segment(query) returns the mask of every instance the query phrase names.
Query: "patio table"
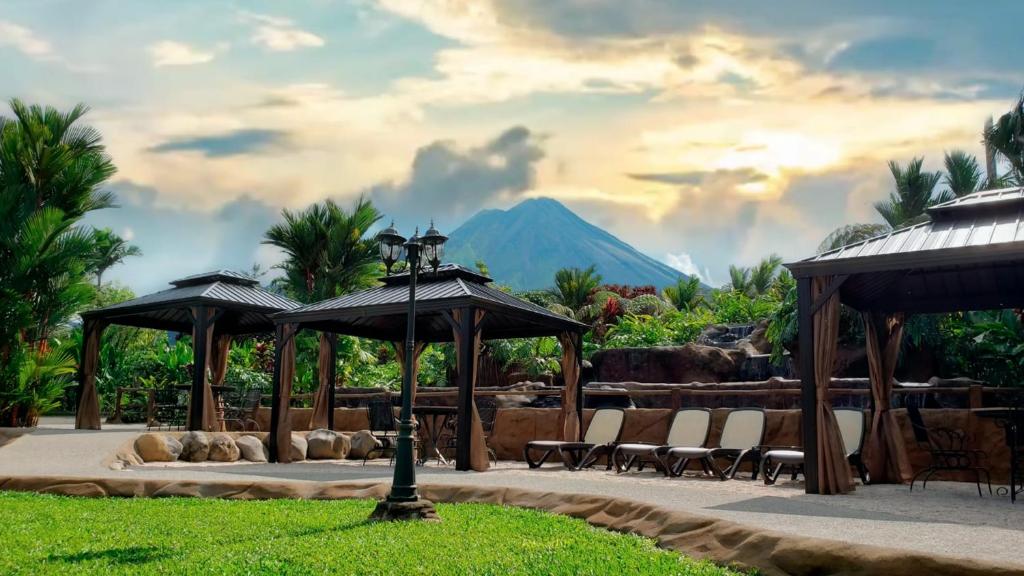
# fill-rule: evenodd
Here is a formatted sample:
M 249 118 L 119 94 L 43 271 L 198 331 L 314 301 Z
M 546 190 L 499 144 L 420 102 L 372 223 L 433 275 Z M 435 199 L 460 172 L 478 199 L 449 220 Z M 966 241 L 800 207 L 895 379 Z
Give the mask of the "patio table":
M 413 405 L 413 413 L 422 424 L 430 444 L 430 448 L 441 463 L 448 465 L 448 461 L 438 447 L 438 443 L 441 433 L 446 427 L 451 418 L 457 415 L 457 407 L 447 406 Z M 426 450 L 419 460 L 421 465 L 427 461 Z
M 993 419 L 1004 428 L 1010 457 L 1010 484 L 1007 490 L 1011 499 L 1011 503 L 1015 503 L 1016 496 L 1024 491 L 1024 470 L 1021 470 L 1021 462 L 1024 458 L 1024 446 L 1020 445 L 1021 436 L 1024 436 L 1024 410 L 1016 408 L 983 408 L 974 410 L 973 413 L 979 417 Z M 1000 492 L 1004 489 L 1000 488 Z

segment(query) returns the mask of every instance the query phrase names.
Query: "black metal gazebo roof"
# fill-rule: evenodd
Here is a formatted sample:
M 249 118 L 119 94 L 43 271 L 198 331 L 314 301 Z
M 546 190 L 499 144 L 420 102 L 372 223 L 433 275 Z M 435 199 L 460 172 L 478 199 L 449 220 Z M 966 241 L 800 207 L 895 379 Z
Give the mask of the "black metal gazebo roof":
M 579 332 L 586 329 L 585 325 L 487 285 L 493 280 L 456 264 L 444 264 L 435 272 L 422 272 L 418 278 L 416 300 L 417 313 L 416 332 L 417 340 L 428 342 L 449 342 L 453 340 L 452 324 L 446 316 L 451 310 L 471 307 L 487 311 L 487 317 L 481 329 L 483 339 L 517 338 L 554 335 L 564 332 Z M 381 279 L 381 286 L 300 307 L 276 314 L 272 318 L 279 323 L 298 323 L 305 327 L 323 331 L 400 342 L 405 335 L 408 301 L 408 274 L 397 274 Z
M 1012 308 L 1024 305 L 1024 188 L 1008 188 L 974 193 L 928 208 L 929 221 L 830 251 L 787 265 L 795 277 L 834 276 L 843 278 L 840 293 L 842 301 L 860 310 L 920 312 L 940 312 L 958 310 Z
M 170 282 L 172 288 L 102 308 L 83 312 L 83 319 L 104 321 L 115 324 L 180 332 L 190 332 L 194 324 L 190 309 L 199 305 L 223 311 L 217 322 L 217 332 L 228 334 L 244 334 L 273 331 L 274 323 L 269 317 L 275 313 L 296 308 L 299 304 L 291 299 L 262 289 L 257 280 L 243 274 L 228 270 L 220 270 L 190 276 Z

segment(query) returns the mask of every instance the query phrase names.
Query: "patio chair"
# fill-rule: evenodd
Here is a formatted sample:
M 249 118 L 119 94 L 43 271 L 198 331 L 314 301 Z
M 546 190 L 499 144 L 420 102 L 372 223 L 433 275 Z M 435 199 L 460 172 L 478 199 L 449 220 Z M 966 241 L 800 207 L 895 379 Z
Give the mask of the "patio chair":
M 261 390 L 254 388 L 243 393 L 238 392 L 226 399 L 224 410 L 224 423 L 227 430 L 229 423 L 234 424 L 241 431 L 254 431 L 259 432 L 260 428 L 257 418 L 263 394 Z
M 836 408 L 834 410 L 847 459 L 850 465 L 854 466 L 860 476 L 862 483 L 866 485 L 870 483 L 870 478 L 866 467 L 863 462 L 861 453 L 866 435 L 865 414 L 862 410 L 854 408 Z M 805 453 L 800 447 L 792 448 L 771 448 L 763 453 L 759 467 L 766 485 L 774 484 L 784 468 L 788 468 L 792 479 L 796 480 L 797 476 L 804 473 L 804 465 Z
M 587 430 L 583 442 L 577 442 L 542 440 L 528 442 L 524 448 L 524 459 L 531 469 L 539 468 L 551 455 L 557 452 L 566 467 L 572 470 L 580 470 L 594 464 L 601 456 L 610 454 L 620 436 L 624 419 L 624 410 L 619 408 L 603 408 L 595 411 Z M 530 451 L 542 451 L 541 457 L 538 461 L 531 458 Z M 610 457 L 606 468 L 611 469 L 612 464 Z
M 399 421 L 395 418 L 393 405 L 389 399 L 372 398 L 367 405 L 367 413 L 370 432 L 382 447 L 367 452 L 363 459 L 363 466 L 372 454 L 380 455 L 390 449 L 392 462 L 394 457 L 394 447 L 398 434 L 397 425 Z
M 147 422 L 147 430 L 154 428 L 158 429 L 165 428 L 169 431 L 172 427 L 180 430 L 185 427 L 188 413 L 188 392 L 182 391 L 174 387 L 166 387 L 154 391 L 153 418 Z
M 929 427 L 925 425 L 919 409 L 916 404 L 908 403 L 907 410 L 917 444 L 923 449 L 929 452 L 931 459 L 930 465 L 916 473 L 912 479 L 910 486 L 911 492 L 917 479 L 923 475 L 922 489 L 926 489 L 927 482 L 936 472 L 951 471 L 968 471 L 973 473 L 979 496 L 983 496 L 980 481 L 983 473 L 991 495 L 992 492 L 989 470 L 981 465 L 981 460 L 988 458 L 984 451 L 967 448 L 968 435 L 963 430 L 944 427 Z
M 669 427 L 665 443 L 661 445 L 645 443 L 625 443 L 617 445 L 612 455 L 612 461 L 617 473 L 628 471 L 635 464 L 639 472 L 646 464 L 650 463 L 669 476 L 669 469 L 662 457 L 673 447 L 705 447 L 710 432 L 711 412 L 708 408 L 683 408 L 676 412 Z M 706 463 L 701 460 L 706 472 L 708 472 Z
M 497 403 L 494 398 L 485 397 L 475 399 L 478 414 L 483 428 L 485 444 L 489 458 L 497 465 L 496 453 L 489 445 L 489 440 L 493 434 L 493 429 L 497 411 Z M 443 440 L 439 442 L 445 455 L 451 463 L 455 459 L 448 456 L 453 455 L 457 447 L 457 417 L 452 416 L 445 423 L 445 429 L 442 433 Z M 440 455 L 437 460 L 440 465 L 441 461 Z
M 666 467 L 672 476 L 680 476 L 692 460 L 700 461 L 705 470 L 709 470 L 723 480 L 734 478 L 740 465 L 745 461 L 752 459 L 755 463 L 752 474 L 752 479 L 756 479 L 758 472 L 757 463 L 760 459 L 760 447 L 763 442 L 765 426 L 765 412 L 759 408 L 743 408 L 729 411 L 718 447 L 671 447 L 664 456 Z M 715 462 L 719 457 L 730 461 L 730 467 L 724 471 Z

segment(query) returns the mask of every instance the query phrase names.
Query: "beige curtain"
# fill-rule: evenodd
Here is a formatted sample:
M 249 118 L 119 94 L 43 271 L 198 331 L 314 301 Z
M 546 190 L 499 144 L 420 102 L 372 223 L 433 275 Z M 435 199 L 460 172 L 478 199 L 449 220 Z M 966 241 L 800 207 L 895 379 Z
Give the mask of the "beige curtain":
M 215 340 L 212 348 L 211 367 L 213 380 L 212 385 L 223 385 L 225 380 L 228 366 L 230 349 L 232 341 L 232 336 L 227 334 L 220 334 Z
M 80 388 L 75 425 L 75 429 L 88 429 L 97 430 L 101 428 L 100 408 L 98 394 L 96 388 L 96 375 L 98 368 L 101 337 L 105 325 L 97 321 L 86 321 L 84 326 L 83 345 L 80 361 Z
M 579 367 L 577 362 L 576 338 L 574 333 L 564 332 L 558 338 L 562 349 L 561 366 L 565 387 L 565 392 L 561 410 L 561 419 L 563 423 L 563 440 L 573 442 L 580 441 L 580 423 L 576 407 L 579 390 Z
M 295 374 L 295 335 L 297 331 L 297 326 L 293 324 L 283 324 L 281 332 L 281 337 L 284 344 L 278 341 L 277 346 L 281 346 L 279 373 L 280 375 L 279 390 L 278 419 L 276 440 L 278 462 L 287 463 L 291 462 L 291 431 L 290 408 L 291 393 Z
M 899 426 L 891 410 L 890 401 L 905 319 L 901 312 L 888 316 L 865 313 L 864 317 L 868 360 L 874 409 L 868 438 L 865 447 L 865 458 L 873 483 L 890 482 L 903 483 L 911 481 L 913 472 Z
M 852 479 L 837 421 L 831 405 L 829 389 L 838 342 L 839 318 L 840 303 L 838 290 L 832 294 L 824 305 L 814 314 L 813 323 L 816 399 L 818 477 L 819 493 L 824 494 L 846 493 L 853 490 Z M 813 303 L 822 295 L 832 281 L 832 277 L 816 277 L 813 282 L 811 293 Z
M 475 471 L 486 471 L 490 465 L 485 435 L 480 417 L 475 402 L 475 388 L 476 384 L 482 335 L 481 331 L 475 330 L 487 313 L 483 310 L 476 310 L 474 318 L 474 336 L 471 368 L 472 372 L 468 380 L 470 389 L 468 392 L 474 400 L 472 404 L 470 450 L 470 468 Z M 453 330 L 456 355 L 456 365 L 461 367 L 461 339 L 459 330 Z M 452 315 L 457 325 L 461 324 L 463 311 L 457 309 L 452 311 Z
M 413 357 L 413 372 L 411 382 L 411 403 L 415 406 L 418 383 L 417 379 L 420 363 L 420 358 L 426 346 L 426 342 L 416 342 L 414 346 Z M 400 369 L 400 374 L 404 380 L 405 366 L 405 344 L 401 342 L 393 342 L 393 346 L 395 350 L 398 364 Z
M 211 365 L 215 323 L 212 321 L 218 310 L 210 308 L 206 309 L 207 319 L 205 366 L 193 366 L 193 370 L 201 370 L 203 379 L 203 404 L 202 429 L 208 431 L 214 431 L 219 429 L 216 412 L 217 412 L 211 385 L 210 371 Z M 198 341 L 196 330 L 194 325 L 192 337 L 194 347 Z M 193 317 L 198 318 L 200 308 L 192 308 Z
M 330 343 L 331 334 L 321 333 L 319 342 L 318 371 L 319 384 L 313 399 L 312 414 L 310 420 L 309 429 L 314 430 L 328 427 L 328 414 L 333 386 L 330 380 L 330 373 L 331 365 L 335 360 Z

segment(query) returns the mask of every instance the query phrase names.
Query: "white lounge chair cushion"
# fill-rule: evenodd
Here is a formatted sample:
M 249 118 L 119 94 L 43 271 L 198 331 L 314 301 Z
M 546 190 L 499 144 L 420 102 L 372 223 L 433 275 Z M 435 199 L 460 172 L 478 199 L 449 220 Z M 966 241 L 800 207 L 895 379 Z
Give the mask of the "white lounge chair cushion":
M 556 448 L 566 443 L 567 442 L 562 441 L 552 440 L 539 440 L 528 442 L 528 446 L 532 448 L 544 449 L 545 448 Z
M 617 445 L 617 449 L 623 452 L 642 453 L 649 452 L 653 452 L 659 448 L 659 445 L 640 443 L 625 443 Z
M 669 456 L 681 459 L 686 458 L 686 459 L 703 458 L 709 455 L 712 450 L 708 448 L 696 447 L 676 447 L 671 449 L 667 452 Z
M 838 409 L 834 411 L 838 424 L 841 437 L 843 441 L 845 451 L 847 456 L 857 451 L 860 447 L 864 430 L 864 413 L 858 410 Z
M 746 410 L 741 409 L 731 411 L 728 415 L 724 426 L 720 443 L 720 447 L 727 449 L 740 450 L 747 450 L 761 443 L 763 435 L 765 416 L 763 411 L 757 410 Z
M 776 463 L 795 464 L 803 463 L 805 458 L 804 452 L 795 450 L 790 450 L 779 449 L 768 451 L 763 457 L 770 459 Z
M 620 433 L 624 417 L 624 410 L 616 409 L 598 409 L 591 420 L 585 435 L 584 443 L 597 445 L 613 443 L 617 440 Z
M 701 410 L 683 409 L 676 412 L 668 434 L 666 444 L 672 446 L 692 447 L 703 446 L 707 438 L 711 415 L 709 411 Z

